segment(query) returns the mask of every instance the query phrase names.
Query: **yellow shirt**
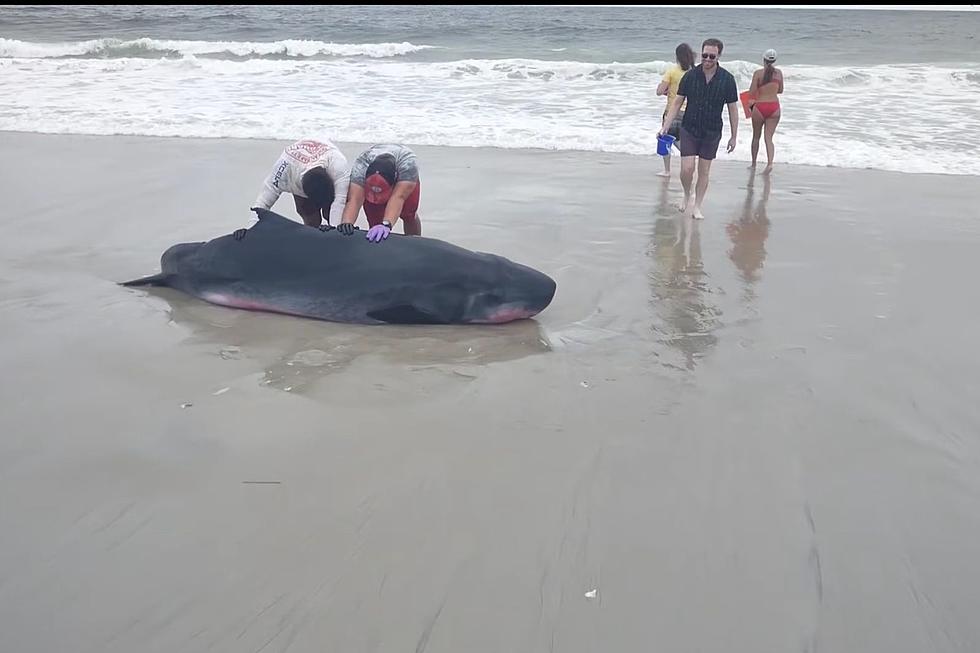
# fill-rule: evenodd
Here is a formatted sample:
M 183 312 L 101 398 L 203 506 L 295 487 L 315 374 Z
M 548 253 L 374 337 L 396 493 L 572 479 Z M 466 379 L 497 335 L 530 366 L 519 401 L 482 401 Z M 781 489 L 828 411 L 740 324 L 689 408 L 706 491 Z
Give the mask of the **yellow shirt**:
M 666 71 L 662 80 L 663 82 L 667 82 L 669 85 L 667 104 L 668 111 L 676 96 L 678 91 L 680 82 L 686 72 L 678 64 L 674 64 Z M 686 104 L 686 99 L 680 110 L 683 111 Z

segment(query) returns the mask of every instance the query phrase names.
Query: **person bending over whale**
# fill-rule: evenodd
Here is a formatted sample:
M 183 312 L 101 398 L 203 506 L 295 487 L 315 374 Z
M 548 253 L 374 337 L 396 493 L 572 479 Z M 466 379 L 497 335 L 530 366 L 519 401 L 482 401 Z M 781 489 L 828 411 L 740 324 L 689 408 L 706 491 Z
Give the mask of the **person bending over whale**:
M 344 155 L 332 142 L 308 139 L 298 141 L 288 146 L 276 162 L 254 203 L 252 208 L 271 209 L 283 191 L 293 195 L 297 212 L 307 226 L 319 227 L 324 219 L 328 225 L 339 223 L 345 208 L 350 180 L 350 168 Z M 239 241 L 244 235 L 244 228 L 234 232 Z
M 393 226 L 401 218 L 405 235 L 421 235 L 421 224 L 418 214 L 420 183 L 415 153 L 405 145 L 391 144 L 376 144 L 357 157 L 351 169 L 349 189 L 346 204 L 338 230 L 345 235 L 352 235 L 362 206 L 370 226 L 366 238 L 373 242 L 380 242 L 387 238 Z

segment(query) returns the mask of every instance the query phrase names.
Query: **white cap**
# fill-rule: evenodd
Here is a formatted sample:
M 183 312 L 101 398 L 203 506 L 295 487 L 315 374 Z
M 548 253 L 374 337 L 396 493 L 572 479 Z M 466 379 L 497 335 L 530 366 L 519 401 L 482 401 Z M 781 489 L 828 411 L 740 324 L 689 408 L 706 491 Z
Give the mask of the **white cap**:
M 775 61 L 777 57 L 777 52 L 773 49 L 768 49 L 764 54 L 764 60 L 769 61 Z

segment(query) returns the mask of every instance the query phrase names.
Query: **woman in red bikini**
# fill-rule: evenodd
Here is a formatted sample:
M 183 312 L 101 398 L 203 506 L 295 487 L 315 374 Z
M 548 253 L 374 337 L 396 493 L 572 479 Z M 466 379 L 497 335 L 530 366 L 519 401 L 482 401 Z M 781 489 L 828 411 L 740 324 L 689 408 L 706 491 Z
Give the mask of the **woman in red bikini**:
M 774 66 L 776 59 L 776 50 L 770 49 L 764 53 L 764 67 L 754 73 L 749 91 L 751 99 L 750 105 L 753 128 L 753 136 L 751 148 L 752 158 L 751 168 L 755 168 L 758 154 L 760 139 L 764 131 L 768 162 L 763 174 L 768 174 L 772 170 L 774 154 L 773 136 L 781 116 L 778 94 L 783 93 L 783 73 Z

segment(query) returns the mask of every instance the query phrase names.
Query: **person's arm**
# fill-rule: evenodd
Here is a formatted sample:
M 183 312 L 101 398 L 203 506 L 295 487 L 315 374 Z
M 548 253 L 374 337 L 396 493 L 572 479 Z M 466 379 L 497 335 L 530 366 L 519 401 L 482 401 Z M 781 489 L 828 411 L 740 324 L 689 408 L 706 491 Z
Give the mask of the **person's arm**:
M 678 92 L 664 119 L 663 125 L 657 134 L 658 136 L 667 134 L 671 126 L 686 98 L 687 97 Z
M 401 181 L 397 182 L 387 203 L 383 219 L 388 221 L 393 228 L 400 216 L 404 203 L 414 190 L 417 182 L 413 181 Z
M 281 162 L 278 161 L 272 172 L 264 181 L 261 189 L 258 195 L 249 208 L 253 211 L 258 208 L 269 210 L 275 203 L 278 199 L 281 193 L 273 184 L 275 174 L 278 169 Z M 242 240 L 247 234 L 247 228 L 239 228 L 233 232 L 234 240 Z
M 784 87 L 783 84 L 783 80 L 784 80 L 782 71 L 777 71 L 779 83 L 778 93 L 782 95 Z
M 350 177 L 350 173 L 349 169 L 345 169 L 343 173 L 334 178 L 334 184 L 335 196 L 334 201 L 329 209 L 329 217 L 326 210 L 323 216 L 327 221 L 328 224 L 335 226 L 341 223 L 346 211 L 346 205 L 349 197 Z
M 661 81 L 656 90 L 656 94 L 659 96 L 667 95 L 669 90 L 670 84 L 669 78 L 670 72 L 669 70 L 665 74 Z
M 748 101 L 748 109 L 750 113 L 752 111 L 755 103 L 754 100 L 758 92 L 758 84 L 760 76 L 757 70 L 753 75 L 749 90 Z
M 282 159 L 279 159 L 271 172 L 264 181 L 262 187 L 251 208 L 256 208 L 271 209 L 278 199 L 282 190 L 275 185 L 275 177 L 278 172 L 282 178 L 289 172 L 283 168 L 287 165 Z
M 731 136 L 726 150 L 730 153 L 735 149 L 737 142 L 738 120 L 738 110 L 739 100 L 736 82 L 732 76 L 730 83 L 726 99 L 728 108 Z
M 727 152 L 731 152 L 735 149 L 737 142 L 738 120 L 738 108 L 739 102 L 728 103 L 729 122 L 730 122 L 731 137 L 728 143 Z
M 357 218 L 365 200 L 365 193 L 363 185 L 350 180 L 346 203 L 342 213 L 341 223 L 352 224 L 356 223 Z

